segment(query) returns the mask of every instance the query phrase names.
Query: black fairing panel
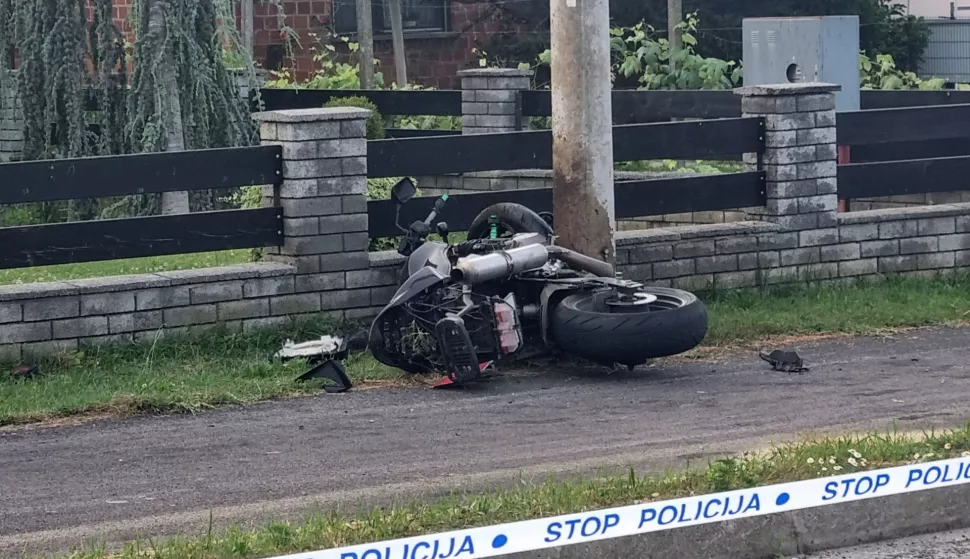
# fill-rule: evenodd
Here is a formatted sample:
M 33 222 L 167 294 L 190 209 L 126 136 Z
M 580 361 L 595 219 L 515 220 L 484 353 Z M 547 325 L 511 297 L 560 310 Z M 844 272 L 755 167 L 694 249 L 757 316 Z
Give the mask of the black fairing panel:
M 426 242 L 413 252 L 408 259 L 408 272 L 409 276 L 413 276 L 423 268 L 429 266 L 435 268 L 443 277 L 449 277 L 451 272 L 451 264 L 447 257 L 446 251 L 447 245 L 443 243 L 431 242 Z

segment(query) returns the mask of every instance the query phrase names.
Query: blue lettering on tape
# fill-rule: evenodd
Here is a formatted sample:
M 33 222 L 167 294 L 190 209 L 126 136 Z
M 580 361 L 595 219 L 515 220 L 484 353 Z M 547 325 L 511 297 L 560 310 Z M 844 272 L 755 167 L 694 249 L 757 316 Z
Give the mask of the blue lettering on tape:
M 759 494 L 755 492 L 748 495 L 744 494 L 720 498 L 714 497 L 701 497 L 692 502 L 664 506 L 658 511 L 656 507 L 648 507 L 641 510 L 641 516 L 638 529 L 642 529 L 652 523 L 662 526 L 685 523 L 703 519 L 726 519 L 744 513 L 761 510 L 761 500 Z
M 609 529 L 618 525 L 621 519 L 618 514 L 611 513 L 603 515 L 594 515 L 572 519 L 561 522 L 553 522 L 548 525 L 546 531 L 547 535 L 544 540 L 548 543 L 559 541 L 565 535 L 564 541 L 571 541 L 577 536 L 584 538 L 606 534 Z
M 957 464 L 944 464 L 942 467 L 938 465 L 923 465 L 914 467 L 909 470 L 907 482 L 905 486 L 907 489 L 916 482 L 920 482 L 922 486 L 931 486 L 940 483 L 948 483 L 961 480 L 970 480 L 970 463 L 966 462 L 961 462 Z
M 416 542 L 412 545 L 404 544 L 402 548 L 396 549 L 389 547 L 368 549 L 359 555 L 353 552 L 348 552 L 341 554 L 340 559 L 446 559 L 468 555 L 474 555 L 474 543 L 470 534 L 460 538 L 451 537 L 446 540 L 436 539 Z M 505 542 L 500 545 L 494 547 L 501 547 Z
M 877 493 L 879 489 L 889 484 L 890 478 L 888 474 L 878 474 L 874 476 L 870 475 L 865 475 L 843 479 L 840 481 L 831 481 L 826 484 L 824 490 L 825 495 L 822 498 L 823 502 L 838 498 L 845 498 L 851 495 L 860 496 Z

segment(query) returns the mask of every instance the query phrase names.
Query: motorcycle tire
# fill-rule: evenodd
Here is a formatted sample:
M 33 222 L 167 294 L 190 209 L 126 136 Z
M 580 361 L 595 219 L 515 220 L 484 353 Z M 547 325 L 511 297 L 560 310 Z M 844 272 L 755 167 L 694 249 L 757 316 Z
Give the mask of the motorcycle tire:
M 708 327 L 708 318 L 706 307 L 694 294 L 681 290 L 649 286 L 644 288 L 645 292 L 655 295 L 658 299 L 643 312 L 633 313 L 611 313 L 604 302 L 611 292 L 607 290 L 576 293 L 566 296 L 554 309 L 551 319 L 551 327 L 554 341 L 563 350 L 593 362 L 608 365 L 619 364 L 631 367 L 643 364 L 651 359 L 679 354 L 694 348 L 704 340 Z
M 478 214 L 469 227 L 467 235 L 469 239 L 479 239 L 488 238 L 490 231 L 489 217 L 495 215 L 499 221 L 500 236 L 502 229 L 513 234 L 522 233 L 543 233 L 547 238 L 553 236 L 553 230 L 549 223 L 538 214 L 527 207 L 516 203 L 498 203 L 488 207 Z

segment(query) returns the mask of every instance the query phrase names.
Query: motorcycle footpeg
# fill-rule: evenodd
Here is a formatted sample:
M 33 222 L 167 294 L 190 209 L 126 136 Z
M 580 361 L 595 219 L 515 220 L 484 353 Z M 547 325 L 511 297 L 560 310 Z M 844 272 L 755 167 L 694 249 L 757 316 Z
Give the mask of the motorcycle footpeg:
M 473 344 L 463 321 L 456 317 L 447 317 L 440 320 L 435 327 L 435 333 L 443 352 L 446 366 L 455 383 L 459 384 L 479 379 L 481 375 L 480 364 Z

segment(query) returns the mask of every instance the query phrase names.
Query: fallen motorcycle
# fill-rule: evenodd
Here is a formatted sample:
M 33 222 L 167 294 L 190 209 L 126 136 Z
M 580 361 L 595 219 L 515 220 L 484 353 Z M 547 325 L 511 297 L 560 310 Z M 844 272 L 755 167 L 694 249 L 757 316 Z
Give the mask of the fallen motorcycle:
M 707 334 L 708 318 L 705 306 L 694 294 L 682 290 L 649 286 L 617 278 L 610 264 L 555 245 L 552 220 L 516 203 L 499 203 L 485 209 L 470 224 L 467 240 L 450 244 L 447 223 L 435 221 L 447 205 L 448 196 L 439 197 L 428 217 L 405 228 L 400 225 L 400 209 L 417 193 L 413 183 L 404 178 L 391 191 L 397 205 L 396 224 L 403 234 L 397 252 L 407 258 L 398 275 L 399 289 L 371 325 L 367 347 L 378 361 L 413 374 L 440 373 L 445 383 L 464 384 L 481 379 L 483 368 L 559 351 L 607 366 L 625 365 L 631 369 L 651 359 L 683 353 L 697 346 Z M 433 222 L 444 242 L 428 241 Z

